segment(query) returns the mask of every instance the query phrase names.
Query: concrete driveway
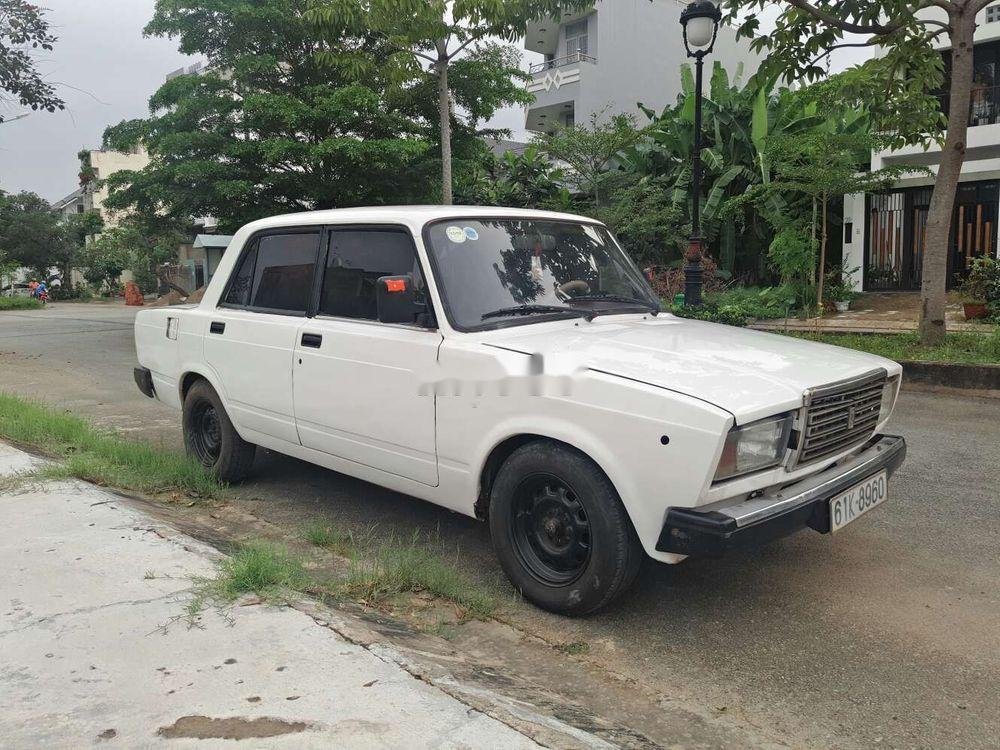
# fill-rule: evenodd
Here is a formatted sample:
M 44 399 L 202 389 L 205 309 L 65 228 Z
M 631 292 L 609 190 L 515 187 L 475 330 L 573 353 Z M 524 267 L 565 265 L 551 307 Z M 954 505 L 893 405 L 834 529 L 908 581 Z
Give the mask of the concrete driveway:
M 1000 724 L 1000 401 L 904 392 L 891 428 L 909 440 L 909 459 L 891 486 L 889 504 L 832 538 L 805 532 L 760 550 L 717 561 L 690 561 L 675 567 L 648 564 L 634 593 L 614 609 L 585 621 L 569 621 L 520 606 L 513 616 L 516 624 L 545 638 L 588 643 L 587 660 L 658 695 L 663 706 L 676 702 L 699 705 L 708 713 L 731 716 L 798 747 L 998 748 Z M 180 446 L 179 417 L 142 397 L 132 383 L 131 311 L 120 307 L 64 304 L 43 311 L 0 314 L 0 389 L 36 396 L 154 442 Z M 413 528 L 436 531 L 465 557 L 469 573 L 491 581 L 498 575 L 485 527 L 414 499 L 266 452 L 259 457 L 254 480 L 243 488 L 240 504 L 273 522 L 293 526 L 314 518 L 329 518 L 348 525 L 378 522 L 381 533 L 410 533 Z

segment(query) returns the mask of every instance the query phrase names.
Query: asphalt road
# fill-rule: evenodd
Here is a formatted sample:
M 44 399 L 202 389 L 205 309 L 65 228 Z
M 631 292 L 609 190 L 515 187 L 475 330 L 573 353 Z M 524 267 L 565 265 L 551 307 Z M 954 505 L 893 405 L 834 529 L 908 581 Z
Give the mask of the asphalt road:
M 833 537 L 804 532 L 757 551 L 718 561 L 688 561 L 679 566 L 647 565 L 633 594 L 609 611 L 585 621 L 569 621 L 520 606 L 514 618 L 542 635 L 589 644 L 588 658 L 661 693 L 664 704 L 673 700 L 696 704 L 784 738 L 793 747 L 1000 748 L 1000 401 L 903 392 L 891 428 L 909 441 L 909 458 L 891 485 L 887 505 Z M 147 440 L 180 447 L 179 416 L 142 397 L 132 382 L 131 310 L 116 306 L 62 304 L 43 311 L 0 313 L 0 389 L 34 396 Z M 272 521 L 294 526 L 319 517 L 362 527 L 377 521 L 380 533 L 410 534 L 414 528 L 436 535 L 460 556 L 471 575 L 495 581 L 497 572 L 485 527 L 420 501 L 284 457 L 263 452 L 240 502 Z

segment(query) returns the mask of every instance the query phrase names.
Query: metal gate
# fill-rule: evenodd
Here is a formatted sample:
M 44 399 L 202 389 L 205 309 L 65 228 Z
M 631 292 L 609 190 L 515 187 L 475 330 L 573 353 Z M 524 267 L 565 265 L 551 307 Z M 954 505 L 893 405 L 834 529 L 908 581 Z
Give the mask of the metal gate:
M 868 220 L 865 257 L 865 289 L 871 291 L 907 291 L 920 289 L 922 265 L 926 243 L 927 223 L 932 187 L 928 186 L 887 193 L 872 195 L 868 198 Z M 952 223 L 948 262 L 948 277 L 949 287 L 961 282 L 971 265 L 972 258 L 982 255 L 996 255 L 998 207 L 1000 203 L 1000 181 L 959 184 Z

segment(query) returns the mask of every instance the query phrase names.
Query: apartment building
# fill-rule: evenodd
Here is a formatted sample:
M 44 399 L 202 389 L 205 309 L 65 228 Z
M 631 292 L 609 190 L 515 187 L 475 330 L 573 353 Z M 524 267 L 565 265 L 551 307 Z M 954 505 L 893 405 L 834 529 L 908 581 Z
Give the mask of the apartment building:
M 873 169 L 894 165 L 927 167 L 932 175 L 914 174 L 898 181 L 888 192 L 872 195 L 845 196 L 844 262 L 847 267 L 862 269 L 852 278 L 859 291 L 910 291 L 919 289 L 929 207 L 934 178 L 941 159 L 941 147 L 936 141 L 924 144 L 874 153 L 870 162 Z M 966 156 L 957 193 L 950 238 L 948 276 L 950 288 L 959 283 L 975 257 L 983 255 L 998 256 L 998 219 L 1000 215 L 1000 5 L 1000 1 L 984 9 L 978 19 L 974 50 L 974 72 Z M 935 8 L 920 13 L 945 21 L 945 12 Z M 939 48 L 947 66 L 950 56 L 946 38 Z M 943 112 L 948 110 L 948 96 L 940 95 Z
M 535 102 L 527 108 L 526 129 L 548 133 L 558 127 L 588 122 L 593 114 L 631 113 L 645 120 L 639 109 L 639 102 L 658 111 L 675 102 L 681 90 L 680 67 L 689 60 L 683 43 L 680 15 L 686 4 L 675 0 L 603 0 L 582 11 L 564 14 L 560 19 L 549 18 L 530 24 L 526 30 L 525 48 L 543 57 L 529 68 L 532 78 L 526 89 L 535 96 Z M 714 51 L 705 63 L 721 62 L 732 77 L 742 64 L 745 79 L 756 71 L 760 58 L 749 50 L 746 40 L 737 41 L 735 29 L 722 24 Z

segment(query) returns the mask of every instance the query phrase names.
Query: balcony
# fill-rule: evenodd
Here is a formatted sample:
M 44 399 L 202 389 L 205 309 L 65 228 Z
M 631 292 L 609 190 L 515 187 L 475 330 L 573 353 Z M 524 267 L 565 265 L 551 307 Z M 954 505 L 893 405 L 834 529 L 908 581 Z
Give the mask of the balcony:
M 573 54 L 535 64 L 530 67 L 529 73 L 534 75 L 559 68 L 565 66 L 582 62 L 587 62 L 591 64 L 597 64 L 597 58 L 579 52 Z

